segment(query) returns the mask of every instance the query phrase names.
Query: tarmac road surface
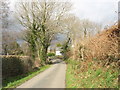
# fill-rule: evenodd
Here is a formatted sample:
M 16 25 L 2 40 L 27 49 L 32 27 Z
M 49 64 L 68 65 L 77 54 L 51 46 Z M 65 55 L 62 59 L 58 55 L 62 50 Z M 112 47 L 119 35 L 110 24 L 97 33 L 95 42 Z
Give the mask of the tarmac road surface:
M 66 66 L 65 62 L 59 59 L 55 60 L 53 60 L 54 63 L 51 67 L 37 75 L 31 79 L 27 81 L 21 85 L 16 88 L 65 88 L 65 78 L 66 70 Z

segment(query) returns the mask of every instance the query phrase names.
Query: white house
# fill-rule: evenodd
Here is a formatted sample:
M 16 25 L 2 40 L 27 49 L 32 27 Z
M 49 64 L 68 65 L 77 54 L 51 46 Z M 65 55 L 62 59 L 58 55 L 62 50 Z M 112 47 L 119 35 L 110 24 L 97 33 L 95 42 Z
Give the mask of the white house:
M 61 52 L 60 48 L 57 47 L 56 50 L 56 55 L 62 56 L 60 55 L 62 55 Z
M 61 57 L 61 54 L 62 56 L 61 51 L 56 51 L 56 55 L 60 55 Z

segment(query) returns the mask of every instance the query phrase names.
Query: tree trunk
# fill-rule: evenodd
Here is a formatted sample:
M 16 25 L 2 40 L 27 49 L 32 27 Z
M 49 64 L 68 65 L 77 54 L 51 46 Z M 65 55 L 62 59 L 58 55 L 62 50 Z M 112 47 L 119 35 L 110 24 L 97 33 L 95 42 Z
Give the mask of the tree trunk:
M 44 46 L 41 48 L 40 58 L 41 56 L 41 61 L 42 65 L 43 65 L 47 64 L 47 50 L 48 48 Z

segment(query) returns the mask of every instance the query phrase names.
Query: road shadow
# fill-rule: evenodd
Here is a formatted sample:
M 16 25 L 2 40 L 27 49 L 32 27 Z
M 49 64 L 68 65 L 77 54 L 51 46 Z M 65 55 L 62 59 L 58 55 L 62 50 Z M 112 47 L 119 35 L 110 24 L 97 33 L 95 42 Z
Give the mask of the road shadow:
M 59 59 L 54 59 L 56 60 L 51 60 L 52 64 L 56 64 L 63 63 L 63 61 Z

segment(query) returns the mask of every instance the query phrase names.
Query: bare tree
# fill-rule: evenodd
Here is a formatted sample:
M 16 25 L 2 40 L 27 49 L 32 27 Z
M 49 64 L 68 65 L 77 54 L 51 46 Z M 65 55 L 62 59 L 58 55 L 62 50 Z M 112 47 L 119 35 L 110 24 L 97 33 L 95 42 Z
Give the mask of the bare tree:
M 2 53 L 7 54 L 8 52 L 8 40 L 9 36 L 7 32 L 8 26 L 8 18 L 9 12 L 9 8 L 8 4 L 9 6 L 8 0 L 4 0 L 6 1 L 2 1 L 0 4 L 1 4 L 0 7 L 1 11 L 0 9 L 0 22 L 1 26 L 0 29 L 1 27 L 2 37 L 2 43 L 1 41 L 2 47 Z
M 68 16 L 63 19 L 64 26 L 67 31 L 66 32 L 67 34 L 65 35 L 69 36 L 67 37 L 71 39 L 72 43 L 75 43 L 75 39 L 79 38 L 77 37 L 82 35 L 79 34 L 81 33 L 80 26 L 80 19 L 74 15 L 72 14 L 68 14 L 70 15 L 66 15 Z
M 84 38 L 87 38 L 88 36 L 88 38 L 96 34 L 97 33 L 99 33 L 101 29 L 101 25 L 97 23 L 91 21 L 87 19 L 83 19 L 82 21 L 81 19 L 81 24 Z
M 19 20 L 24 27 L 28 30 L 29 34 L 28 36 L 27 34 L 26 40 L 33 48 L 37 50 L 38 57 L 43 61 L 42 63 L 46 62 L 47 58 L 47 50 L 49 46 L 52 39 L 54 39 L 55 34 L 61 31 L 62 30 L 61 19 L 69 12 L 71 5 L 69 3 L 65 2 L 64 3 L 60 2 L 49 2 L 45 0 L 41 1 L 41 2 L 37 0 L 33 2 L 30 2 L 20 3 L 19 12 L 20 12 L 19 15 L 20 15 Z
M 18 54 L 20 50 L 21 53 L 21 51 L 19 45 L 17 42 L 18 35 L 17 31 L 10 30 L 10 26 L 14 25 L 12 24 L 11 23 L 12 20 L 10 14 L 12 14 L 11 9 L 10 11 L 10 7 L 9 4 L 10 6 L 10 1 L 8 0 L 3 0 L 5 1 L 1 1 L 0 4 L 1 4 L 0 7 L 1 11 L 0 9 L 0 20 L 1 28 L 1 32 L 2 36 L 1 34 L 2 41 L 0 43 L 2 47 L 2 51 L 1 49 L 2 53 L 0 53 L 5 55 L 12 54 Z
M 8 19 L 10 11 L 9 6 L 9 1 L 7 0 L 5 0 L 0 3 L 1 4 L 0 7 L 1 11 L 0 9 L 0 21 L 1 19 L 0 23 L 2 24 L 2 29 L 8 28 L 8 22 L 9 20 Z

